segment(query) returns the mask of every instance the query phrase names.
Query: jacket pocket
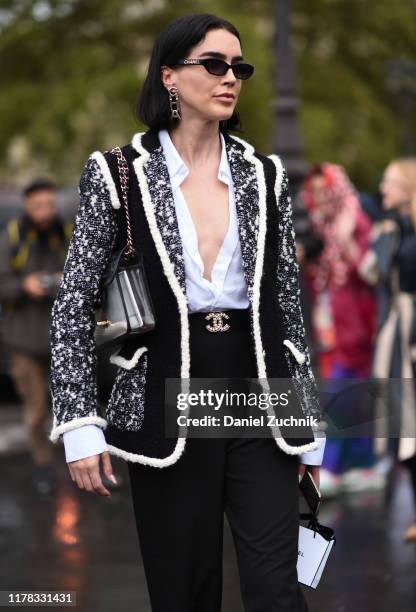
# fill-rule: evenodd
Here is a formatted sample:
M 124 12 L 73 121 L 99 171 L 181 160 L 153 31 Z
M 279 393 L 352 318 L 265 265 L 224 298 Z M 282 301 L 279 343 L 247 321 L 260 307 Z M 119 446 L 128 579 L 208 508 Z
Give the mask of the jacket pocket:
M 298 349 L 296 347 L 290 340 L 286 339 L 282 342 L 290 351 L 296 360 L 298 364 L 302 365 L 305 362 L 306 358 L 305 354 Z
M 139 347 L 130 359 L 126 359 L 118 355 L 119 349 L 109 357 L 111 362 L 119 366 L 107 405 L 106 416 L 108 424 L 124 431 L 137 431 L 141 429 L 144 417 L 145 393 L 145 389 L 147 365 L 147 347 Z

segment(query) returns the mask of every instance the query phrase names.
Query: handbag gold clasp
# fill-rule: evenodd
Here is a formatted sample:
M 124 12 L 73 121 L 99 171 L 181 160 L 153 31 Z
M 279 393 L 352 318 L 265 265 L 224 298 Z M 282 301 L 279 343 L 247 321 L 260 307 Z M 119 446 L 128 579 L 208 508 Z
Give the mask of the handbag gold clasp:
M 108 327 L 111 323 L 111 321 L 109 320 L 104 320 L 102 321 L 98 321 L 96 324 L 101 327 Z

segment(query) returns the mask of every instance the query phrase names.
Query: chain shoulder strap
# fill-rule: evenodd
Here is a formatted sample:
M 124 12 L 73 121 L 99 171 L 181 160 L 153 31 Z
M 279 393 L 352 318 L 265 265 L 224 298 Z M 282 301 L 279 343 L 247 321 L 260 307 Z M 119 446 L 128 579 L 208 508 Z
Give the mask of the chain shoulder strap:
M 130 257 L 136 253 L 133 243 L 128 203 L 129 177 L 129 171 L 127 162 L 120 148 L 121 147 L 114 147 L 108 151 L 115 155 L 117 159 L 119 176 L 123 203 L 126 219 L 127 245 L 126 251 L 124 253 L 124 257 Z

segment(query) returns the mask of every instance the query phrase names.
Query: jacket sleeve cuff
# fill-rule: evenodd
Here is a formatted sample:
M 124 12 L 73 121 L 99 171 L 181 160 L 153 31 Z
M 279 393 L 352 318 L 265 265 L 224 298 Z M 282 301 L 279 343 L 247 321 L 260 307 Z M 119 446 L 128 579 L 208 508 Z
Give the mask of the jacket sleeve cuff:
M 107 421 L 103 418 L 97 415 L 92 415 L 74 419 L 70 421 L 57 425 L 56 418 L 54 416 L 54 421 L 52 429 L 49 435 L 49 440 L 54 443 L 55 443 L 59 440 L 60 436 L 67 432 L 72 430 L 77 429 L 86 425 L 96 425 L 104 429 L 107 427 Z
M 101 428 L 93 424 L 91 425 L 87 425 L 68 431 L 63 434 L 63 438 L 65 449 L 66 461 L 67 463 L 78 460 L 101 453 L 108 450 L 108 448 L 103 431 Z

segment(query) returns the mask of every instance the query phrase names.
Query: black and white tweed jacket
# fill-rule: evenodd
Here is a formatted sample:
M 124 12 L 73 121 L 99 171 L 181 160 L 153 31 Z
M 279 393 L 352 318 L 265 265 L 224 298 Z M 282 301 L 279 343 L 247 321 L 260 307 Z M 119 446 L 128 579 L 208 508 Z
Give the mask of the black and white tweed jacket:
M 80 180 L 80 203 L 59 290 L 52 309 L 50 387 L 53 403 L 53 424 L 49 439 L 56 443 L 64 432 L 89 424 L 95 424 L 105 429 L 110 453 L 131 461 L 157 467 L 164 467 L 175 463 L 184 452 L 187 434 L 168 439 L 164 436 L 164 379 L 168 377 L 188 380 L 190 370 L 189 330 L 183 254 L 166 160 L 156 132 L 149 131 L 133 135 L 132 143 L 122 148 L 130 167 L 130 190 L 133 236 L 141 244 L 151 294 L 155 305 L 157 324 L 155 330 L 147 334 L 133 347 L 117 349 L 109 358 L 118 368 L 105 416 L 101 415 L 98 402 L 95 372 L 97 359 L 94 338 L 95 321 L 94 310 L 102 277 L 116 241 L 120 194 L 108 153 L 95 152 L 89 157 Z M 233 177 L 241 249 L 250 305 L 250 318 L 259 380 L 287 375 L 294 381 L 303 414 L 320 418 L 320 406 L 307 348 L 299 297 L 298 271 L 287 174 L 279 157 L 260 155 L 248 142 L 224 132 L 227 153 Z M 298 455 L 318 448 L 323 441 L 317 433 L 300 438 L 287 438 L 274 426 L 271 432 L 280 448 L 288 454 Z

